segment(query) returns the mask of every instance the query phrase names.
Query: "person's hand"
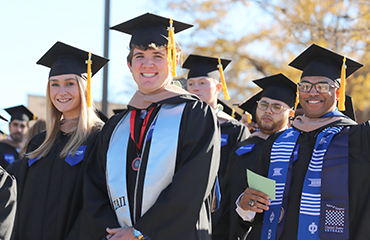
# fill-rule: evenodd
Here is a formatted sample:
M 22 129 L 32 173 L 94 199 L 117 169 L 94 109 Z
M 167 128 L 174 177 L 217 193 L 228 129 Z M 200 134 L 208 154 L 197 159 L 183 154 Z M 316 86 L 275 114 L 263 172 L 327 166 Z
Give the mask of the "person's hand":
M 266 194 L 258 190 L 250 188 L 246 188 L 240 199 L 239 205 L 240 205 L 243 210 L 248 210 L 253 211 L 258 213 L 262 213 L 265 209 L 266 212 L 269 208 L 268 206 L 270 205 L 269 196 Z
M 108 228 L 105 230 L 109 233 L 108 234 L 106 237 L 106 239 L 113 240 L 137 240 L 137 238 L 135 238 L 132 232 L 132 228 L 133 230 L 132 226 L 131 228 L 111 228 L 113 229 Z

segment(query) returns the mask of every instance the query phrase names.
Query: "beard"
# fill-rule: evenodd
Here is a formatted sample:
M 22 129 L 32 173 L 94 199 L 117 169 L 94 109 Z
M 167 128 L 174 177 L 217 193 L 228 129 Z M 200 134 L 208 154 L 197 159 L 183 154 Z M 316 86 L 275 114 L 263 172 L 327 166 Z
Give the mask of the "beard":
M 23 141 L 23 137 L 21 133 L 13 133 L 15 134 L 10 134 L 10 136 L 14 142 L 18 142 L 18 143 Z
M 261 131 L 262 132 L 266 134 L 271 134 L 280 130 L 284 128 L 287 124 L 287 119 L 283 118 L 277 121 L 275 121 L 273 117 L 267 114 L 266 114 L 259 118 L 257 115 L 257 122 L 258 126 Z M 272 121 L 269 123 L 267 123 L 262 120 L 265 117 L 267 117 L 271 119 Z

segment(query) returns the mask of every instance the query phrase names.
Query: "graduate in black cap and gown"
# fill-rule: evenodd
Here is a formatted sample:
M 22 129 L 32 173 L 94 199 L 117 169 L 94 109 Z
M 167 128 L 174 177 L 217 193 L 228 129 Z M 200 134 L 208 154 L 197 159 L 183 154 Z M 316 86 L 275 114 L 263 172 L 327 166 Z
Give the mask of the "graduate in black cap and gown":
M 215 211 L 212 215 L 212 223 L 213 225 L 218 221 L 219 215 L 218 209 L 220 205 L 220 200 L 222 200 L 222 193 L 219 192 L 219 185 L 222 181 L 226 171 L 228 157 L 235 144 L 245 139 L 249 136 L 249 132 L 245 125 L 242 124 L 235 119 L 236 114 L 234 109 L 230 108 L 227 104 L 218 99 L 219 93 L 224 89 L 225 99 L 229 99 L 226 86 L 223 70 L 227 67 L 231 60 L 221 59 L 212 57 L 190 54 L 183 64 L 183 68 L 189 69 L 187 80 L 187 91 L 196 95 L 203 101 L 209 104 L 215 112 L 221 129 L 221 150 L 220 167 L 218 173 L 218 182 L 216 190 L 216 195 L 217 199 L 215 203 Z
M 299 85 L 299 101 L 304 111 L 304 116 L 297 116 L 292 124 L 292 128 L 271 136 L 266 142 L 259 158 L 250 170 L 276 181 L 276 200 L 269 201 L 269 196 L 254 189 L 246 190 L 240 201 L 241 208 L 253 214 L 250 218 L 252 230 L 246 239 L 262 239 L 297 240 L 308 239 L 312 240 L 337 239 L 345 239 L 358 240 L 369 239 L 370 233 L 370 174 L 370 129 L 369 122 L 358 124 L 342 113 L 344 105 L 345 94 L 344 89 L 346 78 L 363 65 L 317 45 L 313 44 L 288 65 L 303 71 Z
M 15 228 L 15 239 L 43 240 L 50 239 L 79 239 L 80 216 L 83 202 L 83 176 L 86 159 L 92 150 L 95 139 L 103 124 L 95 112 L 91 95 L 91 77 L 109 61 L 101 57 L 57 41 L 44 55 L 37 63 L 50 68 L 47 86 L 46 132 L 41 133 L 32 138 L 28 145 L 25 157 L 22 160 L 17 178 L 18 184 L 18 201 L 17 216 Z
M 8 240 L 12 239 L 13 233 L 14 222 L 16 214 L 16 206 L 17 190 L 16 181 L 14 177 L 9 174 L 0 166 L 0 239 Z M 0 115 L 1 120 L 8 121 L 4 117 Z
M 192 25 L 148 13 L 111 28 L 132 35 L 129 47 L 130 51 L 127 62 L 138 88 L 124 111 L 111 117 L 105 125 L 101 133 L 101 137 L 87 166 L 85 184 L 85 205 L 83 213 L 83 222 L 85 226 L 80 239 L 93 239 L 100 240 L 105 237 L 112 240 L 123 239 L 151 239 L 155 240 L 178 239 L 211 239 L 211 222 L 210 215 L 212 207 L 213 193 L 219 163 L 220 143 L 220 135 L 214 113 L 208 105 L 179 87 L 171 84 L 177 61 L 173 28 L 176 33 L 186 29 Z
M 250 229 L 251 224 L 240 217 L 235 209 L 242 210 L 238 206 L 238 198 L 245 190 L 247 186 L 246 169 L 250 168 L 256 161 L 267 138 L 273 133 L 287 129 L 289 126 L 289 118 L 293 116 L 296 98 L 297 85 L 283 74 L 278 74 L 252 81 L 264 90 L 257 93 L 240 105 L 242 109 L 252 114 L 252 119 L 257 123 L 259 130 L 251 134 L 249 138 L 237 144 L 232 151 L 229 157 L 225 178 L 221 186 L 222 198 L 220 211 L 222 215 L 215 227 L 213 238 L 218 240 L 225 239 L 243 239 Z
M 235 144 L 245 139 L 249 136 L 249 132 L 246 126 L 237 121 L 240 121 L 241 116 L 235 112 L 236 111 L 217 98 L 219 94 L 224 88 L 227 92 L 225 80 L 223 79 L 223 71 L 232 60 L 221 59 L 205 56 L 190 54 L 184 63 L 182 67 L 189 70 L 187 78 L 187 91 L 196 95 L 203 101 L 209 104 L 214 110 L 217 116 L 221 130 L 221 151 L 220 168 L 218 174 L 219 180 L 221 183 L 226 170 L 227 162 L 229 155 Z M 229 99 L 228 94 L 224 91 L 225 98 Z M 236 115 L 239 119 L 234 119 Z M 221 67 L 222 72 L 219 71 Z
M 36 118 L 32 112 L 28 110 L 25 106 L 21 105 L 5 109 L 11 117 L 9 124 L 9 134 L 6 139 L 0 141 L 0 165 L 5 169 L 12 163 L 16 160 L 20 159 L 19 151 L 23 146 L 23 141 L 27 133 L 29 126 L 29 121 L 36 119 Z

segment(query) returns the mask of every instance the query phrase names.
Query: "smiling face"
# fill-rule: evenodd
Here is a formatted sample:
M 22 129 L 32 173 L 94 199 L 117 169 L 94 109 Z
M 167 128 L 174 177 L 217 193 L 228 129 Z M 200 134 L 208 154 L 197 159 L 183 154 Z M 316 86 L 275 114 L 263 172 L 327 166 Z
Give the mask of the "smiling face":
M 134 79 L 137 84 L 140 91 L 145 94 L 149 94 L 163 88 L 167 85 L 169 85 L 172 79 L 171 73 L 168 62 L 167 53 L 167 49 L 163 46 L 154 49 L 150 48 L 146 50 L 142 50 L 137 48 L 134 48 L 131 62 L 132 63 L 128 62 L 128 67 L 129 67 Z
M 216 108 L 217 104 L 217 98 L 219 93 L 220 93 L 222 86 L 223 85 L 214 79 L 209 77 L 198 77 L 196 78 L 189 78 L 187 81 L 187 90 L 191 93 L 195 94 L 196 95 L 203 101 L 207 102 L 211 107 Z
M 65 75 L 54 76 L 50 77 L 49 82 L 50 99 L 56 109 L 62 113 L 65 119 L 71 119 L 79 117 L 80 113 L 81 103 L 81 96 L 78 81 L 76 75 L 72 74 L 63 74 Z
M 256 118 L 258 126 L 261 131 L 262 132 L 266 134 L 271 134 L 275 132 L 283 129 L 288 126 L 288 121 L 290 116 L 293 116 L 294 113 L 286 103 L 278 100 L 272 99 L 266 97 L 262 97 L 259 101 L 265 101 L 269 103 L 270 105 L 265 110 L 261 110 L 261 109 L 257 107 L 256 110 Z M 272 103 L 276 103 L 281 105 L 284 107 L 281 112 L 277 114 L 271 111 L 271 105 Z
M 312 118 L 317 118 L 322 116 L 327 113 L 336 109 L 336 101 L 338 100 L 339 92 L 339 88 L 330 87 L 329 91 L 326 93 L 318 93 L 313 86 L 309 92 L 299 92 L 299 100 L 302 107 L 306 116 Z M 301 79 L 301 82 L 306 81 L 314 84 L 320 82 L 325 82 L 331 85 L 335 85 L 334 81 L 326 77 L 318 76 L 306 76 Z

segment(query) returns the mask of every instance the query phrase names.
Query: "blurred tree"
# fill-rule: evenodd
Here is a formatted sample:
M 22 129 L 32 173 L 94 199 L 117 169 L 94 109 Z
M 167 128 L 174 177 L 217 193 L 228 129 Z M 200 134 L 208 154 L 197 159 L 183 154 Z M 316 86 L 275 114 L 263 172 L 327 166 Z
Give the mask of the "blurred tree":
M 370 57 L 367 53 L 370 49 L 370 1 L 366 0 L 254 0 L 168 0 L 165 5 L 173 11 L 177 11 L 180 20 L 187 19 L 195 24 L 195 29 L 187 44 L 183 44 L 186 55 L 191 53 L 233 59 L 225 73 L 231 97 L 231 102 L 238 103 L 249 97 L 258 90 L 249 82 L 254 79 L 282 72 L 295 81 L 299 81 L 301 72 L 288 66 L 289 62 L 296 56 L 313 43 L 317 44 L 349 57 L 365 65 L 365 66 L 348 79 L 346 92 L 353 97 L 358 123 L 370 119 L 370 74 L 366 67 L 370 62 Z

